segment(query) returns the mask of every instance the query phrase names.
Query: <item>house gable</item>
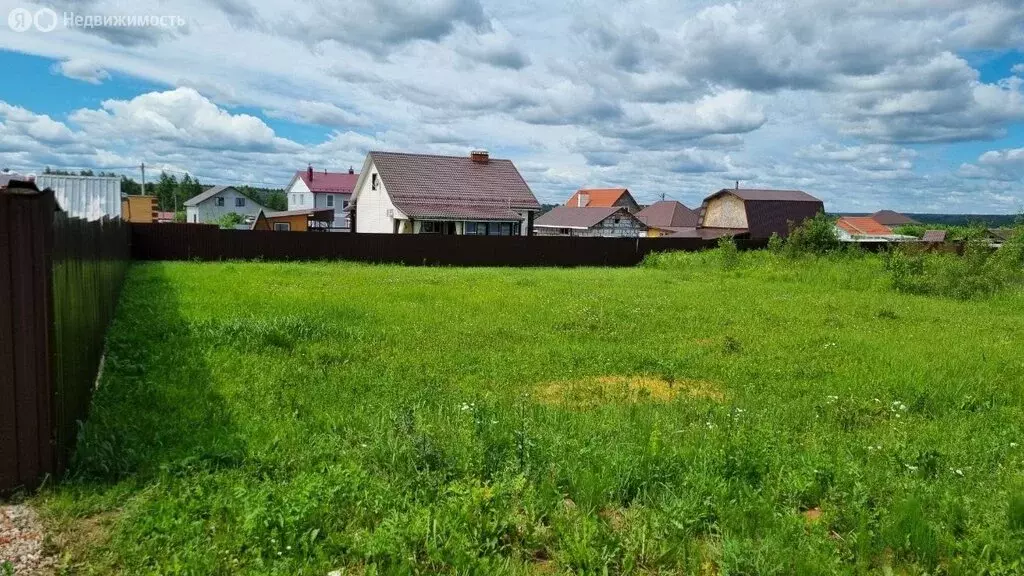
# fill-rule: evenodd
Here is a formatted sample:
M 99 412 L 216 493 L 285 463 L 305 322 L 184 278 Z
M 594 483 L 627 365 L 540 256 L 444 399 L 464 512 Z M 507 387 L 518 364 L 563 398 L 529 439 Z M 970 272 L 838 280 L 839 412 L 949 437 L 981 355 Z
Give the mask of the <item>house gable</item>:
M 742 229 L 748 229 L 748 223 L 745 202 L 735 195 L 725 192 L 707 199 L 700 225 L 707 228 Z

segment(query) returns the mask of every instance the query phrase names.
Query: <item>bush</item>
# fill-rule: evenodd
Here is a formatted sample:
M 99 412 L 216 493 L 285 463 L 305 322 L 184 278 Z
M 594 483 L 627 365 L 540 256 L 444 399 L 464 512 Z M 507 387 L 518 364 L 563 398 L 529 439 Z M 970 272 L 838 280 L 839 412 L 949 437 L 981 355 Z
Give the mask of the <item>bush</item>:
M 773 232 L 769 240 L 768 245 L 768 250 L 772 253 L 777 254 L 781 254 L 784 250 L 785 246 L 785 242 L 778 234 Z
M 736 268 L 739 263 L 739 253 L 737 245 L 735 241 L 732 237 L 723 237 L 718 240 L 717 245 L 722 261 L 723 269 L 728 270 Z
M 1018 229 L 1000 250 L 993 250 L 985 240 L 972 240 L 965 243 L 962 256 L 936 253 L 914 252 L 912 248 L 898 248 L 887 254 L 885 263 L 893 288 L 899 291 L 913 294 L 941 296 L 965 300 L 989 296 L 1015 286 L 1024 286 L 1024 231 Z
M 232 229 L 236 226 L 244 222 L 244 217 L 239 214 L 233 212 L 223 215 L 218 221 L 218 225 L 223 229 Z
M 785 243 L 784 253 L 791 257 L 795 257 L 807 254 L 825 254 L 839 251 L 842 246 L 836 234 L 834 221 L 823 213 L 820 213 L 813 218 L 806 220 L 798 226 L 792 227 L 788 238 Z

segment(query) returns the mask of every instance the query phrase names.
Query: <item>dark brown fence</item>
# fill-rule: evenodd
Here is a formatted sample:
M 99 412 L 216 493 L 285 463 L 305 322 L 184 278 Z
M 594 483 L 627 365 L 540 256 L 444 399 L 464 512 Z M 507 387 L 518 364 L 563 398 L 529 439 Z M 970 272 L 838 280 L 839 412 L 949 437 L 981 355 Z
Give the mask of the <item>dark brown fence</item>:
M 333 259 L 377 263 L 398 263 L 410 265 L 493 266 L 630 266 L 640 263 L 648 253 L 666 251 L 698 251 L 713 247 L 716 241 L 685 238 L 607 238 L 402 235 L 222 230 L 215 226 L 188 224 L 132 224 L 132 257 L 137 260 L 291 260 L 295 261 Z M 740 249 L 763 248 L 767 242 L 740 240 Z
M 57 212 L 53 193 L 14 188 L 0 192 L 0 492 L 37 485 L 48 475 L 63 471 L 76 439 L 78 422 L 84 419 L 99 366 L 104 337 L 128 263 L 130 234 L 128 226 L 118 221 L 84 222 Z

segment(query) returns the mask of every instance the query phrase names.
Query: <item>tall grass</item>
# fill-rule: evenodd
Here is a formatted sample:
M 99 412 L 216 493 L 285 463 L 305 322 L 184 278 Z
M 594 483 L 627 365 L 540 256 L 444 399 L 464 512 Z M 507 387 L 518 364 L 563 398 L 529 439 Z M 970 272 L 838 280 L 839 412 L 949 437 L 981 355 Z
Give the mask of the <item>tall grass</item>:
M 608 573 L 1014 573 L 1024 552 L 1024 457 L 1023 296 L 1015 291 L 969 302 L 892 291 L 883 257 L 847 255 L 793 259 L 767 252 L 737 253 L 729 266 L 714 253 L 657 255 L 637 269 L 514 270 L 409 268 L 336 264 L 143 264 L 132 269 L 111 335 L 106 368 L 69 477 L 37 498 L 71 573 L 196 574 L 458 573 L 463 574 Z

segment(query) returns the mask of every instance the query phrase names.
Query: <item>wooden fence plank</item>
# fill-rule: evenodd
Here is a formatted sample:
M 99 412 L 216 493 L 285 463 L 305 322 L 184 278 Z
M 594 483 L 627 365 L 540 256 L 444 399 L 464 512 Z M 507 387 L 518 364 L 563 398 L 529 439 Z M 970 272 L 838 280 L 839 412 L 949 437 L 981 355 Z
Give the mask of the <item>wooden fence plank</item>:
M 15 373 L 14 358 L 14 341 L 15 335 L 12 314 L 12 283 L 13 279 L 11 259 L 10 228 L 6 225 L 10 220 L 10 199 L 5 195 L 0 195 L 0 492 L 12 489 L 19 485 L 18 459 L 16 398 L 14 384 Z

